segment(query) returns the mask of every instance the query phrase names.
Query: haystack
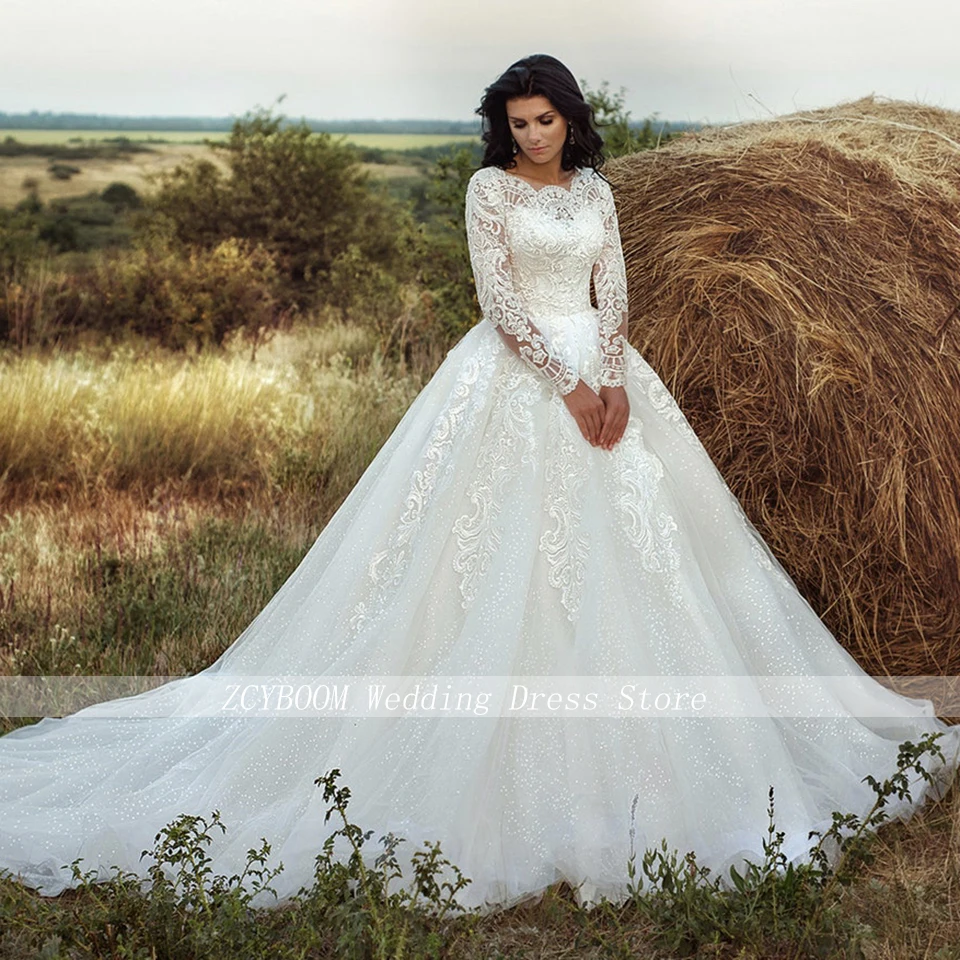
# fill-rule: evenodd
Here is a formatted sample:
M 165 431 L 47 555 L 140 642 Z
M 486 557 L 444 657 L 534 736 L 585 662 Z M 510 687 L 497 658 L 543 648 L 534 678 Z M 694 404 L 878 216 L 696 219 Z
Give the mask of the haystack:
M 960 674 L 960 113 L 871 97 L 836 107 L 690 134 L 660 149 L 612 160 L 603 169 L 614 187 L 628 272 L 632 342 L 669 386 L 735 495 L 812 605 L 865 670 L 878 675 Z

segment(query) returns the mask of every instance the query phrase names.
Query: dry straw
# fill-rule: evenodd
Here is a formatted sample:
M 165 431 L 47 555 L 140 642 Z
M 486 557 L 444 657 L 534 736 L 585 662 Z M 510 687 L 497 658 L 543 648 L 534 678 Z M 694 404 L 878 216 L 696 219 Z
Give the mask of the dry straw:
M 865 669 L 878 675 L 960 673 L 960 113 L 871 97 L 825 110 L 693 133 L 660 149 L 612 160 L 605 169 L 616 196 L 628 273 L 631 339 L 674 393 L 729 485 L 811 604 Z

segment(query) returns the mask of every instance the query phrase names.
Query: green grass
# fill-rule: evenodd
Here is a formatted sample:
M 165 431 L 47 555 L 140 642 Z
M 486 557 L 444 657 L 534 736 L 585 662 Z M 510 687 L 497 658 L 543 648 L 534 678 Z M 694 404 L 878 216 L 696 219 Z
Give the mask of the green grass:
M 81 140 L 85 142 L 98 142 L 109 139 L 124 138 L 134 141 L 162 140 L 173 143 L 201 143 L 205 138 L 216 139 L 224 139 L 230 135 L 226 132 L 176 131 L 140 131 L 106 130 L 38 129 L 0 129 L 0 140 L 10 137 L 22 143 L 37 144 L 65 144 L 72 140 Z

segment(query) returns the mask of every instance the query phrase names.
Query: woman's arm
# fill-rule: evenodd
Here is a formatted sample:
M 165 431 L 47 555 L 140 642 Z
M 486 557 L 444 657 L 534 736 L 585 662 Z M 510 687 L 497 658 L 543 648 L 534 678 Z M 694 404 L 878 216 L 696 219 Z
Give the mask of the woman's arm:
M 598 311 L 598 329 L 601 357 L 600 397 L 604 404 L 603 424 L 598 439 L 599 445 L 609 450 L 622 438 L 629 420 L 629 403 L 625 389 L 624 345 L 626 341 L 628 326 L 628 311 L 625 267 L 613 194 L 608 183 L 598 177 L 598 201 L 604 225 L 604 243 L 592 273 L 597 297 Z
M 603 247 L 593 269 L 593 275 L 599 313 L 599 335 L 601 354 L 601 386 L 621 386 L 625 383 L 623 345 L 626 340 L 628 327 L 628 310 L 625 267 L 614 200 L 609 184 L 599 178 L 598 184 L 605 235 Z
M 483 168 L 471 178 L 467 188 L 465 216 L 468 244 L 478 299 L 484 318 L 495 326 L 508 347 L 529 365 L 553 384 L 562 395 L 572 392 L 579 382 L 579 374 L 554 352 L 546 336 L 527 318 L 513 285 L 506 242 L 502 191 L 500 183 L 483 173 Z

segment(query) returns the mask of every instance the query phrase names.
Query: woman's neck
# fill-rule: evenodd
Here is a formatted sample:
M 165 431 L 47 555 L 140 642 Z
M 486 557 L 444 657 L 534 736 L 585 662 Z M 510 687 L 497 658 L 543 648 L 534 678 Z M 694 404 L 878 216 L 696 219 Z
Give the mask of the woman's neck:
M 548 164 L 536 164 L 529 162 L 525 163 L 517 157 L 515 166 L 511 169 L 514 173 L 527 179 L 549 185 L 561 185 L 567 183 L 575 173 L 575 171 L 566 171 L 561 169 L 559 156 L 555 161 L 552 161 Z

